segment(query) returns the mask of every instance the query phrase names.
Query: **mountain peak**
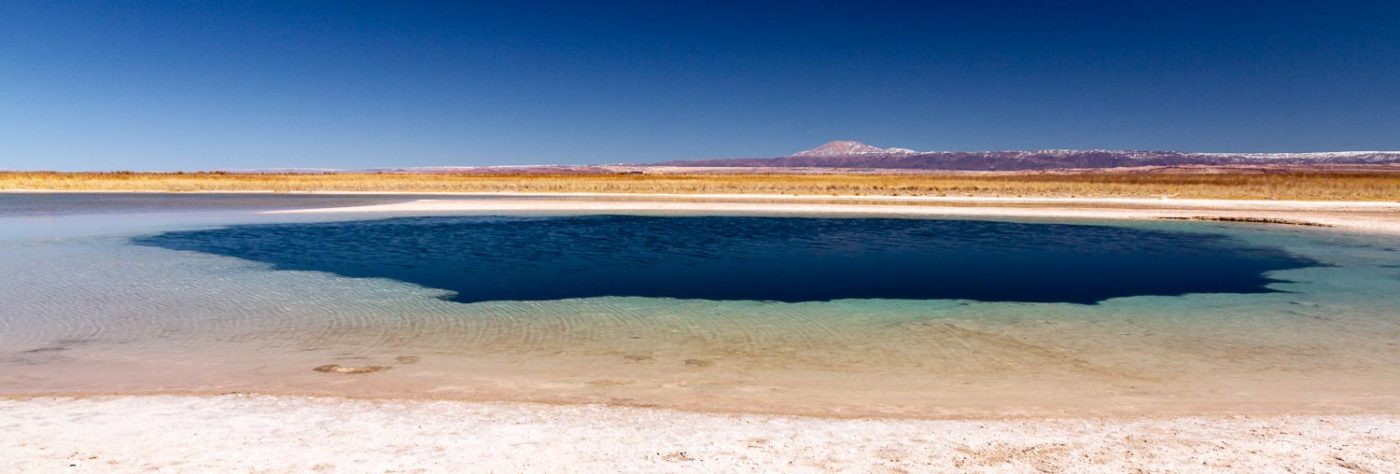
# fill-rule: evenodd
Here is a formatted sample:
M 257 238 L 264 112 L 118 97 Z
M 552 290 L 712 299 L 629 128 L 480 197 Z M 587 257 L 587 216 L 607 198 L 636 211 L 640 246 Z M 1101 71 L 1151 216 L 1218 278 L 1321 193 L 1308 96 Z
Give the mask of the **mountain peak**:
M 790 156 L 803 157 L 829 157 L 859 155 L 866 155 L 913 154 L 918 152 L 903 148 L 882 148 L 869 145 L 854 140 L 838 140 L 828 142 L 815 148 L 795 153 Z

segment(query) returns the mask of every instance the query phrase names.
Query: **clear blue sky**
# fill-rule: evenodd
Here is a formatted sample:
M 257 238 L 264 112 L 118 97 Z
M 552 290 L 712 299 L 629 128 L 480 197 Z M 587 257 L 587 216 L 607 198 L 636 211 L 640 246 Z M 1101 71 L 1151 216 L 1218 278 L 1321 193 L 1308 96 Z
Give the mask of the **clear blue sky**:
M 777 156 L 839 138 L 926 150 L 1114 148 L 1208 151 L 1298 151 L 1400 149 L 1400 1 L 1255 2 L 1121 1 L 967 2 L 914 6 L 876 1 L 771 3 L 690 1 L 429 4 L 408 2 L 145 2 L 85 2 L 10 0 L 0 2 L 0 169 L 206 169 L 640 162 L 695 158 Z

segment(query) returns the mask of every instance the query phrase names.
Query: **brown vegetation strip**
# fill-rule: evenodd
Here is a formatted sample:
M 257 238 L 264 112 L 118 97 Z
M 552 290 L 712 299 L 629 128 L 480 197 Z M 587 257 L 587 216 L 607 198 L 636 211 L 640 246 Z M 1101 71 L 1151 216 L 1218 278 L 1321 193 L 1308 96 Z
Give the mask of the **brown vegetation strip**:
M 1203 173 L 1181 172 L 1135 173 L 1084 172 L 1080 173 L 972 174 L 674 174 L 596 173 L 451 173 L 423 174 L 401 173 L 145 173 L 125 172 L 97 173 L 0 172 L 0 190 L 109 191 L 158 191 L 181 192 L 215 191 L 328 192 L 506 192 L 538 193 L 561 192 L 708 194 L 741 193 L 764 194 L 946 196 L 1061 197 L 1149 197 L 1245 199 L 1358 200 L 1400 201 L 1400 173 L 1372 172 L 1289 171 L 1274 173 Z
M 1331 225 L 1307 221 L 1290 219 L 1246 217 L 1216 216 L 1199 216 L 1179 217 L 1171 216 L 1158 218 L 1164 220 L 1176 220 L 1207 221 L 1241 223 L 1250 223 L 1273 224 L 1304 226 L 1327 227 L 1335 227 Z

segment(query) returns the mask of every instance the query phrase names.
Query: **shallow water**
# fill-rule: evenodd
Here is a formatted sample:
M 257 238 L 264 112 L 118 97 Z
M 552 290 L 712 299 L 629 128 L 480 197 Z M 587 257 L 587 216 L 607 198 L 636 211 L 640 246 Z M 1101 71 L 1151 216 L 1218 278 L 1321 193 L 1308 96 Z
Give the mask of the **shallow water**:
M 0 335 L 0 392 L 10 394 L 181 391 L 302 393 L 365 396 L 616 403 L 697 409 L 841 415 L 950 416 L 995 415 L 1395 411 L 1400 405 L 1400 304 L 1400 242 L 1386 238 L 1283 228 L 1192 223 L 1062 224 L 892 219 L 586 217 L 408 218 L 296 216 L 255 214 L 252 210 L 327 206 L 342 198 L 317 195 L 315 204 L 293 196 L 220 211 L 171 201 L 133 209 L 87 205 L 76 210 L 30 195 L 26 204 L 0 197 Z M 962 282 L 939 269 L 956 269 L 979 287 L 999 275 L 1011 283 L 989 294 L 948 290 Z M 685 286 L 684 266 L 727 283 L 701 292 Z M 635 266 L 643 249 L 654 273 L 598 272 L 609 265 Z M 764 255 L 799 264 L 797 272 L 765 274 Z M 948 260 L 970 245 L 996 264 Z M 312 370 L 327 365 L 381 370 L 361 375 Z M 707 229 L 701 242 L 643 237 L 692 234 Z M 486 292 L 471 292 L 485 274 L 501 278 Z M 803 285 L 771 285 L 773 276 L 793 278 Z M 510 259 L 525 259 L 537 267 L 521 269 Z M 521 290 L 534 277 L 550 283 Z M 520 245 L 494 253 L 503 241 Z

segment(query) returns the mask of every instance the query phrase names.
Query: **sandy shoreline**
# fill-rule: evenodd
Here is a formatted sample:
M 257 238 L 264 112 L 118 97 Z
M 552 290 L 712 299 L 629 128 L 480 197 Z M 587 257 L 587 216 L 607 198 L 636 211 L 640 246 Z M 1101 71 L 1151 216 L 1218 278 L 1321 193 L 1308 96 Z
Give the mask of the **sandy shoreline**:
M 51 189 L 0 189 L 0 194 L 144 194 L 177 195 L 238 194 L 298 195 L 354 195 L 377 196 L 390 195 L 452 197 L 529 197 L 657 199 L 662 198 L 708 200 L 725 199 L 752 200 L 829 201 L 870 201 L 948 203 L 1065 204 L 1069 203 L 1221 208 L 1324 209 L 1362 209 L 1400 211 L 1400 201 L 1360 201 L 1219 199 L 1163 197 L 1062 197 L 1014 196 L 945 196 L 820 194 L 690 193 L 559 192 L 467 192 L 445 191 L 319 191 L 223 190 L 172 191 L 152 190 L 73 190 Z
M 87 471 L 124 472 L 164 469 L 177 472 L 238 471 L 278 472 L 333 471 L 523 472 L 562 471 L 667 472 L 685 470 L 737 472 L 774 471 L 821 472 L 843 470 L 874 472 L 983 471 L 1006 472 L 1065 471 L 1082 472 L 1247 470 L 1254 471 L 1385 472 L 1400 463 L 1400 415 L 998 420 L 946 420 L 824 419 L 780 416 L 704 414 L 643 408 L 487 403 L 225 395 L 221 396 L 145 396 L 0 400 L 0 465 L 17 472 L 46 472 L 76 468 Z
M 629 212 L 838 214 L 858 215 L 1073 219 L 1092 220 L 1164 220 L 1245 221 L 1327 228 L 1353 232 L 1400 235 L 1400 203 L 1372 201 L 1246 201 L 1195 199 L 938 197 L 755 195 L 645 195 L 572 193 L 546 194 L 474 193 L 461 196 L 493 196 L 497 199 L 482 200 L 424 199 L 400 203 L 351 207 L 273 211 L 269 213 L 439 213 L 462 212 Z

